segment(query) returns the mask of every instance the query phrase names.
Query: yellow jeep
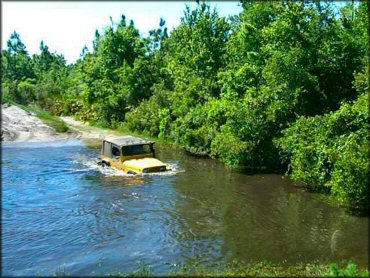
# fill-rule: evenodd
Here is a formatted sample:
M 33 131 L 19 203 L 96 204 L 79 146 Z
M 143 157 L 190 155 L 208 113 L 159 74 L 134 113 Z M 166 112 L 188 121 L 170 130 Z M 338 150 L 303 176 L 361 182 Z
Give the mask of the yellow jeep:
M 159 160 L 155 158 L 154 142 L 131 136 L 123 136 L 113 139 L 109 139 L 103 140 L 100 159 L 100 164 L 103 166 L 111 166 L 129 173 L 135 174 L 142 173 L 161 172 L 169 170 L 171 169 Z

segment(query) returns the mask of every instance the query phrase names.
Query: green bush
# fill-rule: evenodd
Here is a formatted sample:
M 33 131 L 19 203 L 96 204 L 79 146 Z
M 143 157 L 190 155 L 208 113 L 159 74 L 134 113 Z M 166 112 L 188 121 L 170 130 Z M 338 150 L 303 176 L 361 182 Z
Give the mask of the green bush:
M 308 117 L 309 118 L 302 117 L 289 128 L 283 131 L 283 137 L 275 141 L 277 145 L 280 148 L 282 157 L 289 161 L 289 167 L 293 178 L 299 180 L 306 182 L 309 187 L 316 190 L 323 190 L 330 191 L 339 200 L 345 202 L 350 202 L 359 205 L 369 205 L 369 164 L 368 160 L 369 144 L 369 126 L 368 103 L 368 94 L 364 92 L 359 99 L 352 104 L 344 103 L 338 111 L 330 113 L 324 116 Z
M 97 30 L 91 51 L 84 48 L 81 58 L 68 67 L 63 56 L 50 52 L 42 41 L 39 54 L 30 56 L 17 33 L 11 34 L 7 49 L 2 51 L 3 94 L 4 100 L 27 104 L 34 103 L 54 115 L 73 114 L 80 119 L 111 128 L 126 128 L 173 141 L 190 152 L 219 158 L 231 167 L 243 166 L 273 170 L 287 164 L 294 179 L 305 181 L 312 190 L 330 192 L 341 201 L 362 204 L 368 203 L 368 117 L 366 97 L 360 95 L 368 91 L 368 72 L 358 73 L 368 61 L 368 2 L 363 1 L 357 5 L 350 4 L 340 8 L 333 3 L 277 2 L 264 2 L 242 1 L 242 13 L 230 18 L 222 17 L 206 3 L 201 3 L 192 9 L 187 5 L 180 23 L 169 35 L 163 19 L 158 28 L 150 31 L 148 37 L 142 37 L 132 21 L 127 25 L 125 16 L 105 29 L 101 35 Z
M 350 263 L 345 267 L 344 268 L 339 266 L 335 263 L 331 263 L 329 267 L 329 271 L 325 273 L 326 276 L 343 277 L 369 277 L 369 271 L 367 270 L 358 270 L 357 266 L 355 264 L 351 263 Z

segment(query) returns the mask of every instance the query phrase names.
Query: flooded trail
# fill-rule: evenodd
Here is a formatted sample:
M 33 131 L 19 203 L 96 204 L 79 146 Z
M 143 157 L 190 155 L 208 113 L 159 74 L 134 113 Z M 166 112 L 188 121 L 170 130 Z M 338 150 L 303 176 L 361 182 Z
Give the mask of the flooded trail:
M 4 275 L 52 275 L 61 268 L 71 275 L 100 275 L 118 272 L 127 272 L 137 269 L 137 261 L 150 266 L 156 275 L 164 274 L 171 269 L 171 264 L 198 262 L 210 268 L 220 263 L 236 260 L 246 263 L 262 260 L 289 265 L 301 262 L 308 263 L 314 262 L 327 263 L 334 261 L 345 262 L 352 261 L 361 266 L 368 265 L 368 218 L 351 215 L 343 209 L 331 205 L 320 195 L 309 193 L 296 186 L 290 179 L 275 175 L 248 175 L 227 170 L 220 162 L 209 159 L 191 157 L 178 150 L 160 145 L 156 149 L 159 159 L 173 166 L 175 171 L 169 174 L 128 175 L 118 170 L 103 168 L 95 163 L 99 154 L 99 148 L 87 147 L 82 141 L 74 139 L 54 142 L 12 142 L 2 144 L 2 169 L 2 266 Z

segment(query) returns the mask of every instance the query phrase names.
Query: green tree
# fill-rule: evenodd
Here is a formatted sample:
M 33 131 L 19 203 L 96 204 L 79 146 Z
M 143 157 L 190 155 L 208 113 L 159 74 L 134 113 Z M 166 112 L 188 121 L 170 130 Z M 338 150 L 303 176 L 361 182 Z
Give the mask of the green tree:
M 276 141 L 282 152 L 281 156 L 285 158 L 289 166 L 289 170 L 293 178 L 306 182 L 310 188 L 321 191 L 329 191 L 340 200 L 364 206 L 369 205 L 369 165 L 368 161 L 369 137 L 368 86 L 368 78 L 364 71 L 357 75 L 356 89 L 362 94 L 355 102 L 343 102 L 339 110 L 327 114 L 323 116 L 307 117 L 301 117 L 289 128 L 283 131 L 284 136 Z
M 17 32 L 13 32 L 7 42 L 8 49 L 2 51 L 2 67 L 3 89 L 4 96 L 8 97 L 18 102 L 25 103 L 33 99 L 32 95 L 30 95 L 31 88 L 34 81 L 35 75 L 33 70 L 32 61 L 27 52 L 26 47 L 21 40 L 20 36 Z M 20 86 L 19 86 L 22 81 L 24 83 Z

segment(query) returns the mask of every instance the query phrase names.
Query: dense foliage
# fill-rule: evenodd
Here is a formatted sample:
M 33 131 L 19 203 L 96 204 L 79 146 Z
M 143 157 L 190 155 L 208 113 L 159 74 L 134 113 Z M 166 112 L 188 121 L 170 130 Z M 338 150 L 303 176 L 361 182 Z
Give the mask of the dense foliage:
M 35 103 L 55 114 L 68 114 L 112 128 L 126 126 L 130 129 L 173 141 L 191 153 L 219 158 L 231 167 L 244 166 L 255 168 L 266 167 L 270 169 L 286 167 L 295 179 L 304 180 L 311 189 L 330 192 L 341 201 L 348 201 L 363 205 L 369 203 L 368 124 L 368 92 L 369 88 L 368 69 L 368 5 L 366 1 L 339 7 L 332 3 L 318 1 L 313 3 L 281 1 L 263 2 L 242 1 L 243 10 L 239 15 L 229 18 L 221 17 L 205 3 L 201 3 L 193 10 L 186 6 L 180 25 L 168 35 L 163 18 L 158 27 L 149 32 L 149 36 L 142 37 L 132 21 L 128 25 L 124 15 L 117 24 L 112 21 L 102 34 L 96 31 L 92 51 L 84 48 L 78 61 L 67 66 L 63 56 L 50 52 L 42 41 L 39 55 L 29 55 L 18 34 L 14 33 L 8 42 L 8 49 L 2 52 L 3 96 L 21 103 Z
M 170 265 L 171 270 L 165 275 L 176 277 L 214 277 L 218 276 L 227 277 L 233 277 L 237 276 L 246 277 L 252 276 L 253 277 L 369 277 L 369 271 L 366 269 L 359 269 L 357 265 L 353 263 L 349 263 L 346 265 L 339 265 L 336 263 L 332 263 L 328 265 L 317 264 L 300 264 L 285 266 L 274 264 L 268 262 L 250 263 L 246 266 L 237 261 L 232 261 L 231 263 L 219 264 L 210 269 L 203 265 L 191 263 L 180 263 Z M 138 261 L 138 265 L 137 269 L 131 272 L 122 272 L 112 273 L 112 276 L 123 277 L 150 277 L 154 276 L 154 272 L 152 268 Z M 65 270 L 61 269 L 55 274 L 58 276 L 68 276 Z
M 309 117 L 301 117 L 289 128 L 283 131 L 283 137 L 278 139 L 277 142 L 283 152 L 282 157 L 285 157 L 289 161 L 293 178 L 306 182 L 312 189 L 319 190 L 331 190 L 332 194 L 342 201 L 347 201 L 355 203 L 369 203 L 370 194 L 369 187 L 369 130 L 368 93 L 364 91 L 357 100 L 352 103 L 343 103 L 339 110 L 321 116 Z

